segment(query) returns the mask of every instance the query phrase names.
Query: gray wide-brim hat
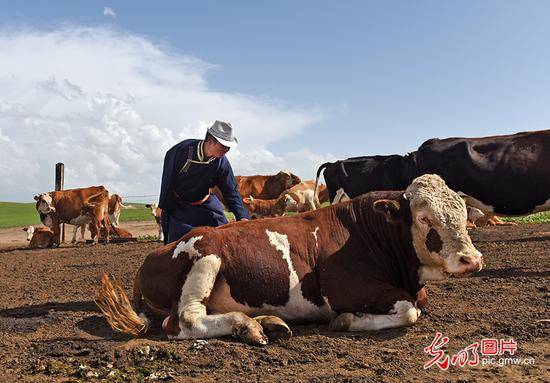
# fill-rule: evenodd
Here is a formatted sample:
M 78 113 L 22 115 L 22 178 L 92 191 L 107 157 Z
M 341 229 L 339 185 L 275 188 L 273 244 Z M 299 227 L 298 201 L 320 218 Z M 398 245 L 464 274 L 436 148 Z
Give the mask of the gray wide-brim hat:
M 231 124 L 232 123 L 216 120 L 212 126 L 206 130 L 211 134 L 218 142 L 224 146 L 229 147 L 233 147 L 237 146 L 238 142 L 234 135 L 233 128 Z

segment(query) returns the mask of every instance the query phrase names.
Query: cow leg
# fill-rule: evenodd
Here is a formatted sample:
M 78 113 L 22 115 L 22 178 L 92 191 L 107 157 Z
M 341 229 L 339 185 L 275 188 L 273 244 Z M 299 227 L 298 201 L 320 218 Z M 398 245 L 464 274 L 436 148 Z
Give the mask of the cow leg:
M 342 313 L 330 322 L 329 329 L 335 331 L 374 331 L 392 328 L 396 328 L 415 325 L 421 312 L 410 300 L 401 300 L 394 303 L 393 307 L 388 314 L 382 315 L 378 314 L 360 313 L 355 314 L 351 313 Z
M 106 211 L 105 214 L 103 216 L 102 223 L 105 230 L 106 235 L 105 236 L 105 244 L 109 243 L 110 239 L 110 223 L 109 216 Z
M 163 241 L 164 239 L 164 237 L 161 223 L 160 222 L 157 224 L 158 228 L 158 241 Z
M 71 243 L 76 243 L 76 237 L 79 227 L 79 226 L 74 225 L 73 228 L 73 234 L 72 238 Z
M 81 236 L 81 238 L 84 242 L 85 236 L 86 225 L 85 224 L 80 226 Z
M 288 339 L 292 336 L 292 332 L 289 327 L 281 318 L 274 316 L 259 316 L 254 318 L 262 327 L 269 340 L 284 339 Z
M 180 332 L 176 335 L 167 334 L 169 339 L 209 338 L 233 335 L 247 343 L 263 345 L 267 344 L 267 338 L 263 332 L 262 326 L 256 321 L 241 312 L 230 312 L 222 314 L 214 314 L 208 315 L 205 304 L 210 296 L 221 265 L 221 259 L 213 253 L 195 261 L 188 274 L 182 289 L 180 299 L 177 305 L 177 312 L 179 319 L 179 326 Z M 170 322 L 170 316 L 164 322 Z

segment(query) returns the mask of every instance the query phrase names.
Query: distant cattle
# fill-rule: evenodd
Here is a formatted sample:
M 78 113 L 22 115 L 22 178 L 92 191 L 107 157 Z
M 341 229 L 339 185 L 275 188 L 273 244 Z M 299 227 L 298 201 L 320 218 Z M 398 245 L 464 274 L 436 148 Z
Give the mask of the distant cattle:
M 133 309 L 129 304 L 122 287 L 104 276 L 95 300 L 113 329 L 137 335 L 146 331 L 148 321 L 146 314 L 155 313 L 163 316 L 162 329 L 169 339 L 197 339 L 233 335 L 250 344 L 266 344 L 270 338 L 291 336 L 291 330 L 284 321 L 330 322 L 330 329 L 338 331 L 368 331 L 414 325 L 420 314 L 416 300 L 424 299 L 423 286 L 427 280 L 444 280 L 446 273 L 461 276 L 480 270 L 482 266 L 482 255 L 473 245 L 466 231 L 466 207 L 464 201 L 437 176 L 425 175 L 414 180 L 404 192 L 373 192 L 343 203 L 289 217 L 236 222 L 215 228 L 207 227 L 196 228 L 180 239 L 149 254 L 136 274 L 133 292 Z
M 301 181 L 299 177 L 288 171 L 281 171 L 274 175 L 263 175 L 241 176 L 235 176 L 239 191 L 243 199 L 251 197 L 266 200 L 276 199 L 284 192 L 288 189 L 300 183 Z M 216 195 L 219 200 L 226 206 L 227 205 L 219 188 L 216 187 L 211 189 L 211 193 Z
M 84 188 L 74 189 L 44 193 L 35 196 L 36 204 L 36 208 L 40 215 L 43 223 L 47 226 L 51 226 L 54 233 L 54 247 L 60 244 L 60 223 L 68 223 L 76 226 L 73 236 L 74 241 L 77 228 L 85 225 L 91 223 L 90 227 L 93 241 L 97 244 L 101 225 L 105 228 L 110 227 L 108 212 L 108 201 L 109 203 L 108 191 L 102 186 L 96 186 Z M 109 241 L 109 235 L 105 240 Z
M 29 248 L 33 249 L 42 248 L 48 248 L 53 246 L 53 241 L 54 235 L 53 231 L 49 228 L 45 227 L 39 227 L 35 228 L 34 226 L 30 226 L 27 228 L 22 229 L 27 233 L 27 241 L 30 241 Z
M 117 227 L 111 226 L 110 229 L 110 237 L 119 238 L 132 238 L 132 234 L 127 230 L 119 226 Z M 100 232 L 100 236 L 103 240 L 105 237 L 105 232 L 106 232 L 104 228 L 101 228 Z
M 479 209 L 474 207 L 468 206 L 467 209 L 467 218 L 468 216 L 467 224 L 467 228 L 471 229 L 474 228 L 486 226 L 514 226 L 518 224 L 511 222 L 506 222 L 502 221 L 499 217 L 494 215 L 490 213 L 484 213 Z
M 128 207 L 122 204 L 122 198 L 117 194 L 112 194 L 109 198 L 109 215 L 110 221 L 112 226 L 118 227 L 119 225 L 119 221 L 121 212 L 121 208 L 125 208 Z
M 267 200 L 251 197 L 243 198 L 243 202 L 245 206 L 249 211 L 252 219 L 271 217 L 283 216 L 287 210 L 296 210 L 297 204 L 293 198 L 289 194 L 283 193 L 279 198 Z
M 240 194 L 243 198 L 251 196 L 255 198 L 266 199 L 274 199 L 279 197 L 282 192 L 301 182 L 300 178 L 292 173 L 287 171 L 281 171 L 274 175 L 235 176 L 236 178 Z
M 157 224 L 158 233 L 157 238 L 159 241 L 163 241 L 164 237 L 162 227 L 162 223 L 161 221 L 163 212 L 161 208 L 157 207 L 157 206 L 156 202 L 151 204 L 146 204 L 145 207 L 151 209 L 151 213 L 153 217 L 154 217 Z
M 320 201 L 321 198 L 325 199 L 328 195 L 325 185 L 319 185 L 317 192 L 320 198 L 316 198 L 315 186 L 315 181 L 302 181 L 287 190 L 283 193 L 289 194 L 296 202 L 296 206 L 295 210 L 299 212 L 303 212 L 316 209 L 320 207 L 321 202 Z
M 344 198 L 351 198 L 373 190 L 398 190 L 420 174 L 433 173 L 440 175 L 450 187 L 464 197 L 468 205 L 478 208 L 485 213 L 496 215 L 523 215 L 550 209 L 550 130 L 545 130 L 508 135 L 477 138 L 462 138 L 432 139 L 423 143 L 417 151 L 404 156 L 399 155 L 359 157 L 321 165 L 317 172 L 317 178 L 323 169 L 329 193 L 330 202 L 334 202 L 337 194 Z

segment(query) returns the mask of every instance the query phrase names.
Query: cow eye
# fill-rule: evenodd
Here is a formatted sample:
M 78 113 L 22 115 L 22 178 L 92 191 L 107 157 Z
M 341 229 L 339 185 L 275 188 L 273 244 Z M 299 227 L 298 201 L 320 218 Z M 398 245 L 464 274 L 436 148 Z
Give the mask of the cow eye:
M 432 224 L 430 220 L 427 216 L 421 216 L 417 219 L 419 220 L 421 224 L 429 226 L 432 226 Z

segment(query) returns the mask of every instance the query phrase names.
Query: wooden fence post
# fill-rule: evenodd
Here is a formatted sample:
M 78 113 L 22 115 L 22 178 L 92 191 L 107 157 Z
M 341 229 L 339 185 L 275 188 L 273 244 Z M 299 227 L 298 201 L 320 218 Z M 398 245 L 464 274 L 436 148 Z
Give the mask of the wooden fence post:
M 64 164 L 62 163 L 58 163 L 56 164 L 55 185 L 55 191 L 58 191 L 63 190 L 64 186 Z M 65 226 L 66 225 L 62 224 L 62 231 L 61 242 L 63 243 L 65 240 Z

